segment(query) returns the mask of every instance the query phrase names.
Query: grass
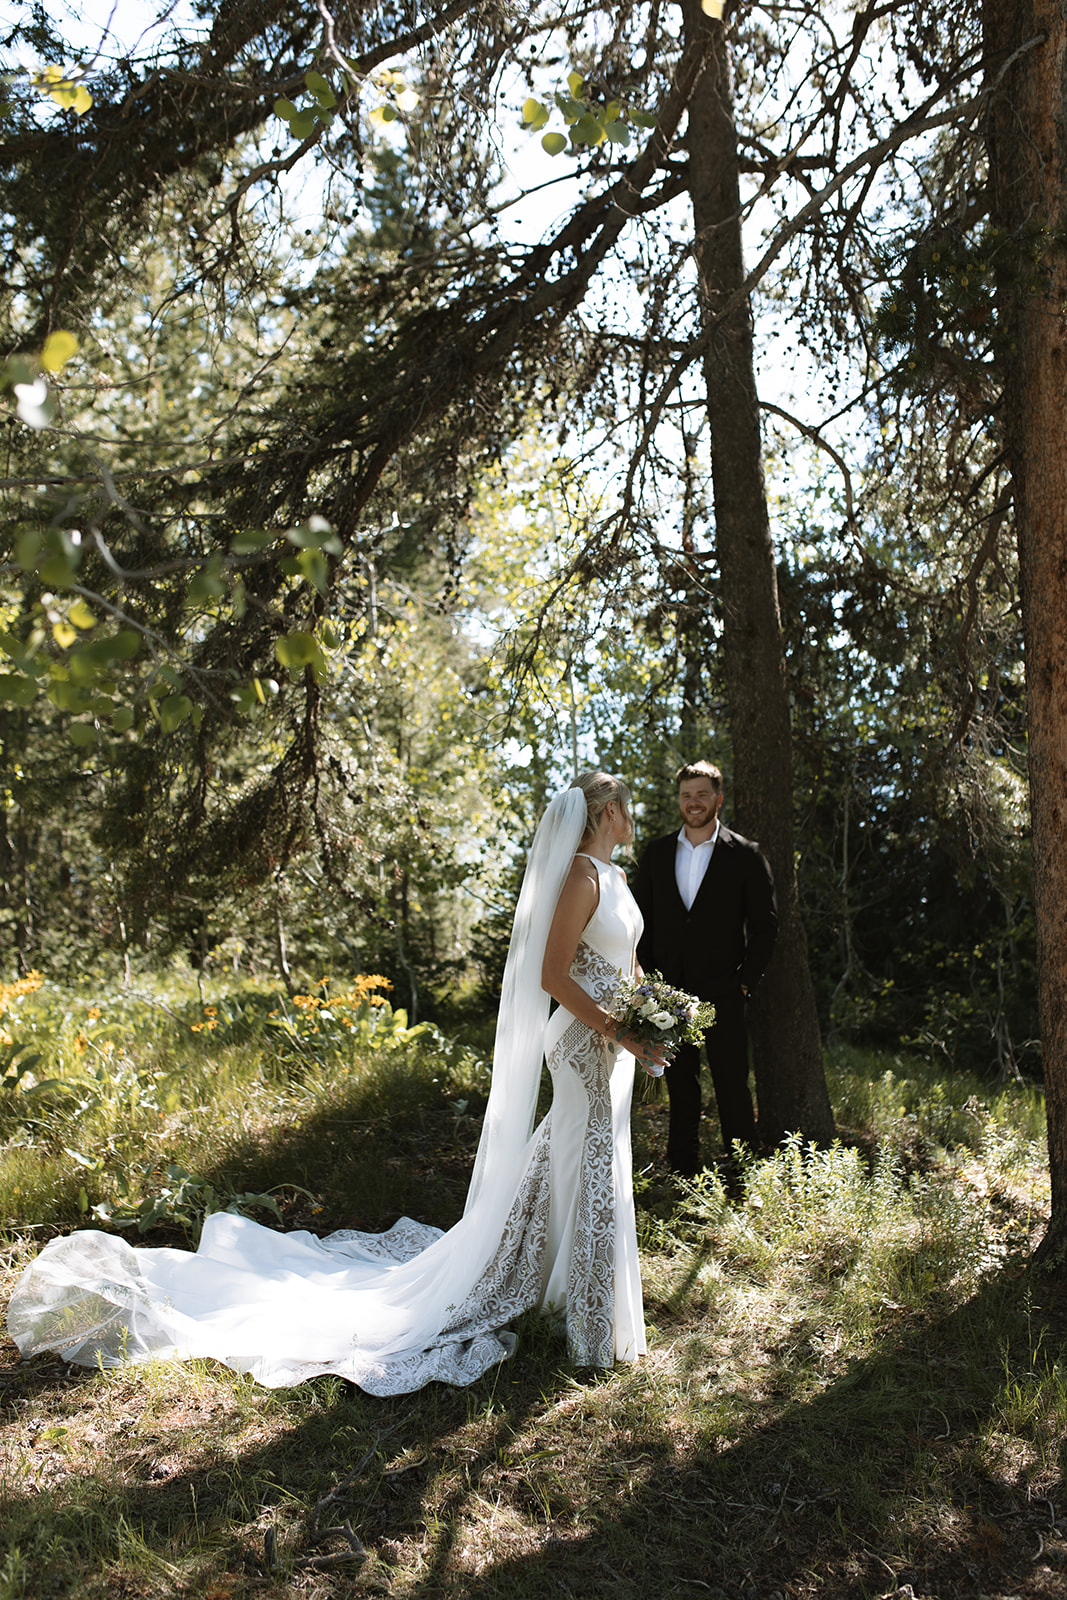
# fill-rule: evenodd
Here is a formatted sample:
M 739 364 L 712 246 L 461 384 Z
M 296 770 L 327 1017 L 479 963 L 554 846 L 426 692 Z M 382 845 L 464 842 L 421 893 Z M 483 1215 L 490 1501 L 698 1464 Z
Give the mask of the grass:
M 679 1190 L 658 1178 L 666 1115 L 658 1105 L 636 1105 L 634 1141 L 650 1352 L 642 1363 L 584 1382 L 540 1318 L 522 1319 L 517 1357 L 465 1391 L 440 1386 L 382 1402 L 328 1377 L 292 1390 L 266 1391 L 209 1362 L 93 1372 L 0 1348 L 0 1600 L 56 1595 L 105 1599 L 384 1594 L 406 1597 L 686 1596 L 754 1600 L 793 1597 L 1061 1597 L 1067 1580 L 1067 1301 L 1027 1264 L 1049 1207 L 1040 1097 L 1022 1084 L 995 1088 L 908 1058 L 839 1053 L 829 1065 L 842 1142 L 819 1152 L 788 1144 L 772 1158 L 749 1163 L 729 1193 L 713 1172 Z M 268 1194 L 288 1226 L 388 1226 L 400 1211 L 447 1224 L 460 1214 L 487 1081 L 481 1050 L 353 1007 L 311 1007 L 279 1028 L 274 998 L 248 985 L 201 1000 L 177 979 L 138 998 L 99 989 L 80 997 L 48 988 L 11 998 L 1 1026 L 42 1059 L 18 1089 L 0 1088 L 0 1228 L 4 1294 L 43 1239 L 109 1206 L 149 1243 L 191 1242 L 207 1204 Z

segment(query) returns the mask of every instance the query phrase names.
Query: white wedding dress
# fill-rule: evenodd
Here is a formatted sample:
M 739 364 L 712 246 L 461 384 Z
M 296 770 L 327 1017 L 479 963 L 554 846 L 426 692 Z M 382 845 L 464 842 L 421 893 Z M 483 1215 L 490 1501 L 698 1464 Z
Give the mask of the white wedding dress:
M 22 1275 L 8 1308 L 8 1331 L 26 1357 L 48 1349 L 87 1366 L 145 1359 L 212 1357 L 270 1387 L 293 1385 L 321 1373 L 336 1373 L 376 1396 L 408 1393 L 433 1380 L 468 1385 L 515 1348 L 508 1324 L 532 1306 L 554 1316 L 565 1329 L 570 1357 L 579 1365 L 602 1367 L 643 1354 L 645 1341 L 633 1197 L 629 1116 L 635 1062 L 560 1007 L 544 1030 L 544 1053 L 553 1079 L 553 1105 L 512 1165 L 503 1190 L 496 1177 L 491 1194 L 476 1173 L 465 1217 L 447 1233 L 404 1218 L 382 1235 L 343 1230 L 320 1239 L 307 1232 L 280 1233 L 228 1212 L 207 1217 L 198 1251 L 133 1247 L 121 1238 L 90 1230 L 52 1241 Z M 596 860 L 601 895 L 576 952 L 571 974 L 602 1004 L 609 1004 L 622 974 L 632 972 L 641 918 L 619 868 Z

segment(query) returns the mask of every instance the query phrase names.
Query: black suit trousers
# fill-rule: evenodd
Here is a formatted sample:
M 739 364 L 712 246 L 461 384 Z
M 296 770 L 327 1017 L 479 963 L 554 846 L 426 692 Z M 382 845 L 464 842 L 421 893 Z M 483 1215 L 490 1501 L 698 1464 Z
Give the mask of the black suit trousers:
M 736 1139 L 754 1149 L 756 1141 L 754 1109 L 748 1083 L 749 1069 L 744 997 L 739 987 L 735 993 L 715 999 L 716 1016 L 714 1024 L 704 1035 L 725 1149 L 728 1153 Z M 700 1061 L 699 1046 L 683 1045 L 666 1070 L 665 1077 L 670 1103 L 667 1158 L 673 1170 L 690 1177 L 700 1169 L 700 1124 L 701 1114 Z

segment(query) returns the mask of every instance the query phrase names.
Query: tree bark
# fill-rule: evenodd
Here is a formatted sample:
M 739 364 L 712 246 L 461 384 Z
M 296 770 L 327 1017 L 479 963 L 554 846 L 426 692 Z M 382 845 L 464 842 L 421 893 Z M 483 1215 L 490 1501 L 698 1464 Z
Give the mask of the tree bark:
M 722 320 L 718 314 L 744 282 L 737 146 L 729 52 L 725 28 L 703 14 L 699 0 L 681 0 L 687 44 L 703 43 L 704 69 L 689 104 L 689 184 L 702 315 L 712 331 L 703 365 L 711 436 L 716 548 L 723 609 L 723 663 L 734 766 L 734 812 L 740 832 L 758 840 L 772 867 L 779 901 L 780 929 L 777 949 L 751 1011 L 761 1139 L 777 1143 L 789 1131 L 822 1142 L 833 1138 L 834 1123 L 824 1076 L 821 1039 L 800 911 L 794 856 L 791 726 L 774 555 L 767 506 L 749 303 L 744 299 Z
M 1067 13 L 1059 0 L 984 0 L 983 17 L 988 72 L 993 83 L 1010 60 L 991 107 L 987 135 L 994 222 L 1015 236 L 1014 266 L 1000 284 L 1000 315 L 1003 338 L 1003 418 L 1014 488 L 1026 679 L 1039 1023 L 1045 1076 L 1053 1217 L 1038 1255 L 1061 1274 L 1067 1274 L 1067 308 Z M 1030 253 L 1041 227 L 1045 228 L 1043 259 L 1032 269 Z

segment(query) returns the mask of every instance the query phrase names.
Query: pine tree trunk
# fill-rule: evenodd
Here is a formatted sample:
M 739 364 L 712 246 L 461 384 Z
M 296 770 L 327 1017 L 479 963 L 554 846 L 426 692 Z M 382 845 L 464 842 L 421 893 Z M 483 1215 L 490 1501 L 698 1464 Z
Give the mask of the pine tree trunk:
M 689 182 L 702 309 L 712 333 L 704 365 L 711 436 L 717 555 L 723 608 L 723 661 L 734 762 L 734 814 L 740 832 L 758 840 L 774 871 L 781 920 L 778 946 L 751 1012 L 761 1139 L 776 1142 L 789 1131 L 823 1142 L 833 1137 L 834 1123 L 824 1078 L 821 1039 L 800 913 L 794 859 L 791 728 L 774 554 L 769 527 L 754 369 L 750 307 L 745 299 L 720 323 L 714 317 L 744 281 L 737 154 L 729 54 L 724 27 L 703 14 L 699 0 L 681 0 L 687 40 L 704 39 L 706 65 L 689 105 Z
M 1067 311 L 1067 14 L 1059 0 L 985 0 L 983 21 L 990 80 L 995 82 L 1007 61 L 1018 52 L 995 93 L 987 126 L 993 221 L 1018 236 L 1018 248 L 1001 285 L 1004 391 L 1002 408 L 1014 487 L 1026 675 L 1034 901 L 1037 941 L 1039 1023 L 1045 1076 L 1053 1218 L 1039 1254 L 1061 1274 L 1067 1274 Z M 1047 227 L 1047 252 L 1035 271 L 1030 269 L 1027 250 L 1041 226 Z

